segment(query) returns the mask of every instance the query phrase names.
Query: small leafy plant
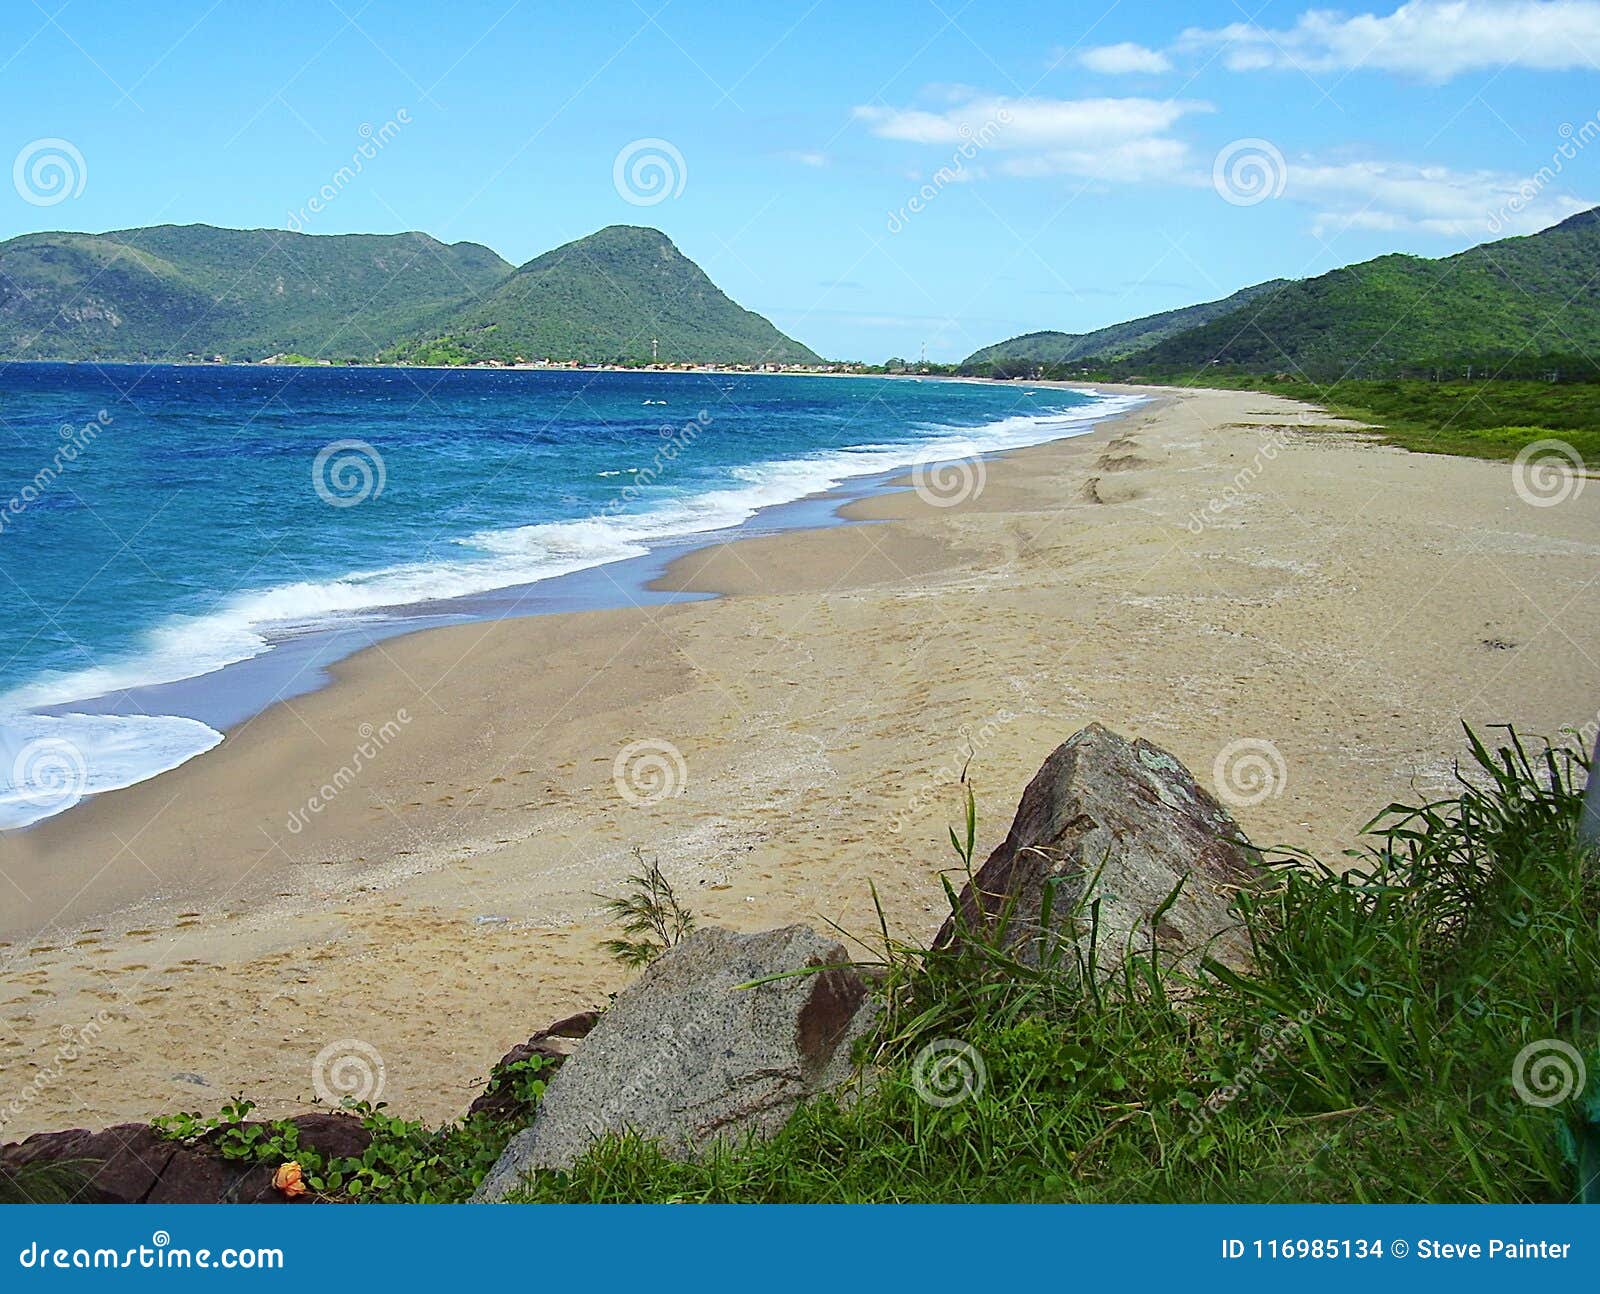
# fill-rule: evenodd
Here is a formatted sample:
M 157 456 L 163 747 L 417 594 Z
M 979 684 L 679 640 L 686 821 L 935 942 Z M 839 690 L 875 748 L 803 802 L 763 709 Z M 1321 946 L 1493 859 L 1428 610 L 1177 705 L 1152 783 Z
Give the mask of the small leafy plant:
M 225 1159 L 244 1163 L 299 1164 L 301 1181 L 313 1197 L 325 1200 L 420 1203 L 460 1201 L 471 1195 L 498 1158 L 521 1119 L 509 1122 L 478 1114 L 438 1130 L 388 1114 L 383 1104 L 351 1103 L 346 1107 L 372 1138 L 360 1156 L 328 1156 L 302 1141 L 298 1125 L 286 1119 L 249 1122 L 255 1104 L 241 1096 L 210 1117 L 192 1111 L 158 1118 L 151 1125 L 165 1138 L 189 1144 L 208 1144 Z M 530 1112 L 543 1094 L 552 1060 L 537 1056 L 496 1068 L 490 1079 L 490 1092 L 510 1088 L 522 1109 Z
M 634 856 L 640 870 L 626 879 L 627 890 L 622 896 L 610 897 L 602 895 L 609 920 L 621 927 L 625 937 L 609 939 L 603 945 L 607 952 L 622 965 L 637 968 L 647 965 L 668 948 L 678 943 L 694 928 L 694 915 L 679 902 L 673 888 L 661 871 L 658 858 L 646 862 L 641 850 L 635 849 Z

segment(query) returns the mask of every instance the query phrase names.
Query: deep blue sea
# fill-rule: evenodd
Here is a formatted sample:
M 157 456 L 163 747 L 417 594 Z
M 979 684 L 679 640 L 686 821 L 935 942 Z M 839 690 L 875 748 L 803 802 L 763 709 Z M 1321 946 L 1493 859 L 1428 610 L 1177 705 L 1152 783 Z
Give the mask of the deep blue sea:
M 190 716 L 108 714 L 92 700 L 225 669 L 308 631 L 450 609 L 447 600 L 527 584 L 646 552 L 655 544 L 741 525 L 762 509 L 900 467 L 954 460 L 1074 434 L 1127 401 L 1046 388 L 924 380 L 618 372 L 48 365 L 0 367 L 0 826 L 26 825 L 89 794 L 149 777 L 214 745 L 222 735 Z

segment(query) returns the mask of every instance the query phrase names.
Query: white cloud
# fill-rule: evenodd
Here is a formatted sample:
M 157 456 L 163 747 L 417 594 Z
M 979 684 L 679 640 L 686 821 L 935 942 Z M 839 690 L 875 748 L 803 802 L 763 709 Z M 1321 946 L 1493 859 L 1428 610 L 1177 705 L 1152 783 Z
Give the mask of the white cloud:
M 1123 42 L 1088 49 L 1078 54 L 1078 62 L 1091 71 L 1109 75 L 1144 74 L 1160 74 L 1171 70 L 1172 62 L 1164 53 L 1132 42 Z
M 1511 66 L 1542 71 L 1600 67 L 1600 0 L 1409 0 L 1387 16 L 1370 13 L 1349 16 L 1325 9 L 1305 12 L 1291 28 L 1273 29 L 1250 23 L 1237 23 L 1216 30 L 1190 29 L 1178 40 L 1179 49 L 1221 49 L 1225 65 L 1233 70 L 1299 68 L 1310 72 L 1362 68 L 1395 72 L 1438 83 L 1465 71 Z
M 1002 173 L 1023 178 L 1068 175 L 1114 181 L 1134 182 L 1155 178 L 1176 178 L 1191 165 L 1190 148 L 1181 140 L 1159 137 L 1125 141 L 1113 149 L 1102 150 L 1089 148 L 1063 149 L 1006 159 L 999 168 Z
M 1480 239 L 1535 232 L 1594 204 L 1537 178 L 1486 170 L 1459 171 L 1444 167 L 1380 161 L 1321 163 L 1309 160 L 1289 163 L 1284 197 L 1315 209 L 1314 231 L 1321 237 L 1347 229 L 1424 232 L 1446 237 Z
M 1187 147 L 1168 132 L 1186 115 L 1211 111 L 1210 105 L 1199 101 L 1116 98 L 1069 100 L 980 96 L 941 110 L 863 106 L 854 111 L 881 138 L 961 150 L 966 156 L 989 148 L 1006 155 L 998 169 L 1013 175 L 1071 174 L 1088 177 L 1129 180 L 1155 177 L 1187 163 Z

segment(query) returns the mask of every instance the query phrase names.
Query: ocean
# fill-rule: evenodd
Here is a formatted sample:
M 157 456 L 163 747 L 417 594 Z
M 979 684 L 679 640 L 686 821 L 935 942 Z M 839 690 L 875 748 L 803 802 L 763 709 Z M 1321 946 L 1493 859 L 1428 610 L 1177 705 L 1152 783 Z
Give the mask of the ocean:
M 746 526 L 784 504 L 916 467 L 919 487 L 938 503 L 978 485 L 973 467 L 929 468 L 1083 432 L 1129 398 L 1010 384 L 785 375 L 80 364 L 0 367 L 0 766 L 0 829 L 29 825 L 93 794 L 149 778 L 218 744 L 222 727 L 284 695 L 290 671 L 240 668 L 312 641 L 348 651 L 382 634 L 528 604 L 472 602 L 496 590 L 560 584 L 578 573 Z

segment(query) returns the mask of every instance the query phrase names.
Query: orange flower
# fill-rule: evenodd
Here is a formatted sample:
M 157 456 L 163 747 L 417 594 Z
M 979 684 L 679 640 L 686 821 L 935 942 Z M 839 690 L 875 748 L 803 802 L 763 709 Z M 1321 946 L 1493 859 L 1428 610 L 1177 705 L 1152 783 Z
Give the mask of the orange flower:
M 292 1199 L 308 1194 L 308 1189 L 302 1179 L 302 1169 L 299 1163 L 291 1161 L 283 1163 L 276 1171 L 273 1178 L 273 1186 L 287 1197 Z

